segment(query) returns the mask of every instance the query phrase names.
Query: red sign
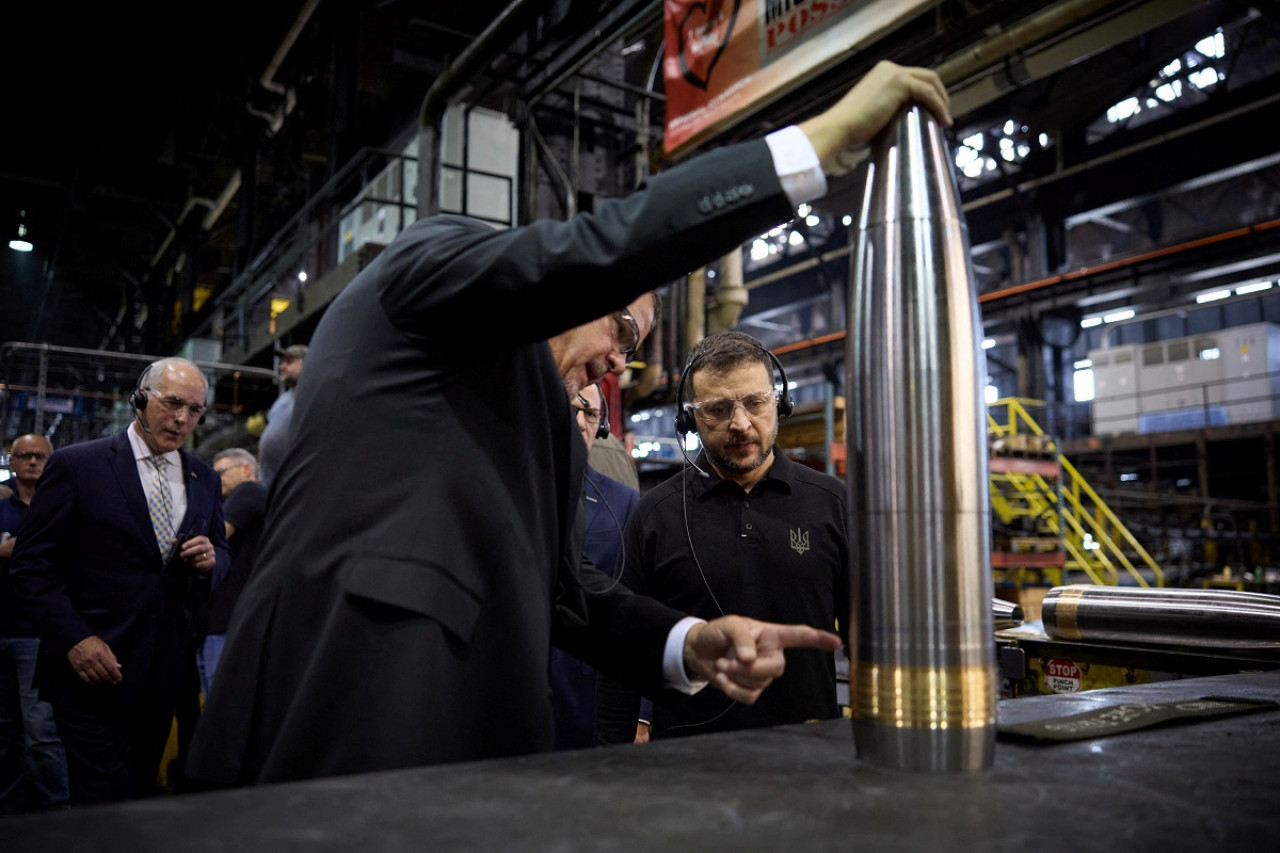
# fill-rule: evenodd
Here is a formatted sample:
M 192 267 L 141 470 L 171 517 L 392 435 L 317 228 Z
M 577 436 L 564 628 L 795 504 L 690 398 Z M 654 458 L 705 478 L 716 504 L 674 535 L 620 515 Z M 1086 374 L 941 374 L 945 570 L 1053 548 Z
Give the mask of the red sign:
M 1046 664 L 1044 669 L 1046 684 L 1053 693 L 1065 693 L 1080 692 L 1082 684 L 1082 672 L 1074 661 L 1067 659 L 1053 659 Z
M 668 155 L 694 145 L 763 103 L 800 85 L 938 0 L 664 0 L 664 77 L 667 121 L 664 145 Z

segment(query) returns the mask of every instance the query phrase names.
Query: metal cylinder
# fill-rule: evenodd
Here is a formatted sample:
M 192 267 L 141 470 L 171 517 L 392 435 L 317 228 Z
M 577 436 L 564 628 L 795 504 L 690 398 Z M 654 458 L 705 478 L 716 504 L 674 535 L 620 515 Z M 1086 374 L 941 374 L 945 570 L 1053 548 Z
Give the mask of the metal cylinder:
M 1280 596 L 1261 593 L 1229 590 L 1205 590 L 1071 585 L 1052 588 L 1043 599 L 1042 618 L 1045 631 L 1052 639 L 1100 641 L 1226 649 L 1235 648 L 1280 649 Z
M 849 388 L 847 444 L 849 499 L 854 548 L 850 689 L 856 753 L 861 760 L 888 768 L 931 771 L 968 771 L 989 768 L 994 758 L 997 682 L 991 599 L 989 471 L 983 390 L 986 374 L 976 290 L 950 148 L 939 125 L 928 111 L 918 105 L 905 110 L 872 144 L 851 269 L 846 365 Z
M 1018 627 L 1024 623 L 1024 612 L 1020 605 L 1016 603 L 993 597 L 991 601 L 993 624 L 994 629 L 998 631 Z

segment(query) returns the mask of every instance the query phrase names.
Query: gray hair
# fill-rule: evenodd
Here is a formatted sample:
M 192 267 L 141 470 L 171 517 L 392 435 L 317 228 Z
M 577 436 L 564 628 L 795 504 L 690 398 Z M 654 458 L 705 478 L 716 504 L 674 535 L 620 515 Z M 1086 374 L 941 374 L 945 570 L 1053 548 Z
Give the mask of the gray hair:
M 151 363 L 145 368 L 138 381 L 138 388 L 144 389 L 153 388 L 154 384 L 165 371 L 171 368 L 181 366 L 188 366 L 199 374 L 204 382 L 206 389 L 206 402 L 209 395 L 210 385 L 208 379 L 196 364 L 185 358 L 175 356 L 160 359 Z
M 242 448 L 230 448 L 219 452 L 214 457 L 212 461 L 214 465 L 223 460 L 229 460 L 238 465 L 245 464 L 251 466 L 252 479 L 257 480 L 260 476 L 260 467 L 257 459 L 252 453 Z

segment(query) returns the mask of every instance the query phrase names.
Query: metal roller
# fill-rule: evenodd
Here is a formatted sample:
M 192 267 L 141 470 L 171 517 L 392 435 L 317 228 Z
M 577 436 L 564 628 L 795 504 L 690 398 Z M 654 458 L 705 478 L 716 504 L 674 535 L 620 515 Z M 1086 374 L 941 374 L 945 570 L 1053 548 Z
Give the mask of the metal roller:
M 847 434 L 851 523 L 856 545 L 852 616 L 851 701 L 856 751 L 860 759 L 889 768 L 931 771 L 969 771 L 990 767 L 994 754 L 997 685 L 991 598 L 989 472 L 983 388 L 986 374 L 976 290 L 950 148 L 934 116 L 917 106 L 904 111 L 872 144 L 851 269 L 846 367 L 850 391 Z
M 1179 589 L 1071 585 L 1051 588 L 1043 602 L 1042 618 L 1045 631 L 1052 638 L 1077 641 L 1108 641 L 1160 645 L 1219 648 L 1259 648 L 1280 649 L 1280 596 L 1245 591 Z

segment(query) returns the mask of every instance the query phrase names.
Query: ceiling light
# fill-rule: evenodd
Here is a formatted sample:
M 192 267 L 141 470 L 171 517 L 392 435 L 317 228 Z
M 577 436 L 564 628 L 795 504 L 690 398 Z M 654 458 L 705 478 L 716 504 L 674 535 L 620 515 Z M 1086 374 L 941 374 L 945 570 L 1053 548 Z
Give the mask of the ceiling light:
M 1228 298 L 1232 295 L 1231 290 L 1227 289 L 1198 294 L 1195 298 L 1196 304 L 1203 304 Z
M 27 229 L 23 222 L 19 221 L 17 228 L 17 237 L 9 241 L 9 248 L 15 251 L 22 252 L 31 252 L 34 248 L 33 243 L 26 239 Z M 24 216 L 26 211 L 22 211 L 20 215 Z
M 1112 323 L 1130 319 L 1137 315 L 1135 309 L 1124 309 L 1104 315 L 1102 319 L 1103 323 Z
M 1252 293 L 1264 291 L 1269 289 L 1273 286 L 1271 281 L 1263 281 L 1237 287 L 1235 291 L 1236 295 L 1246 295 Z

